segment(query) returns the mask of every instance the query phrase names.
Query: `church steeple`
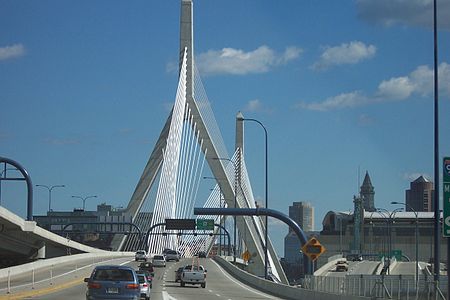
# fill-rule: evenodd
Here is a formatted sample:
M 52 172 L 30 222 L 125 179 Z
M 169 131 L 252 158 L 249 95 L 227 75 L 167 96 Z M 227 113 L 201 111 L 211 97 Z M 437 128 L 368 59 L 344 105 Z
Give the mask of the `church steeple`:
M 360 194 L 363 199 L 364 203 L 364 209 L 367 211 L 375 211 L 374 198 L 375 191 L 370 178 L 368 171 L 366 171 L 366 172 L 363 183 L 360 188 Z

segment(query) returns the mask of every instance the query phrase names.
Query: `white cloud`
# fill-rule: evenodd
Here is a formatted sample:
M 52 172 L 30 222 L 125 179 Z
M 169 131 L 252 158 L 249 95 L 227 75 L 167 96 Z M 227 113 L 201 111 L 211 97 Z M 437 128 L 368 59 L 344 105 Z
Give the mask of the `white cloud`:
M 385 26 L 392 26 L 398 24 L 413 26 L 432 27 L 433 17 L 433 0 L 357 0 L 356 3 L 359 17 L 369 22 L 381 24 Z M 438 26 L 442 29 L 450 30 L 450 1 L 438 0 Z
M 366 114 L 360 114 L 358 118 L 358 124 L 362 126 L 368 126 L 374 123 L 375 121 L 372 117 Z
M 5 60 L 16 58 L 24 55 L 26 51 L 25 52 L 25 47 L 21 44 L 14 44 L 14 45 L 2 47 L 0 47 L 0 61 Z
M 255 100 L 250 100 L 247 104 L 245 109 L 243 110 L 245 111 L 254 112 L 259 111 L 262 107 L 261 101 L 258 99 L 253 99 Z
M 425 96 L 433 95 L 433 70 L 426 66 L 419 66 L 412 72 L 406 76 L 394 77 L 388 80 L 384 80 L 378 85 L 378 89 L 372 96 L 368 96 L 359 91 L 355 91 L 334 96 L 318 102 L 302 102 L 297 104 L 297 108 L 310 110 L 323 111 L 327 111 L 336 109 L 349 108 L 381 102 L 405 100 L 414 95 Z M 443 97 L 450 97 L 450 65 L 443 61 L 438 67 L 440 94 Z
M 407 77 L 399 77 L 395 78 L 392 78 L 386 81 L 382 81 L 378 87 L 378 96 L 384 99 L 402 100 L 408 98 L 412 94 L 415 89 L 413 82 Z
M 59 138 L 48 138 L 44 140 L 45 143 L 53 145 L 57 145 L 61 146 L 68 145 L 74 145 L 79 144 L 82 142 L 78 139 L 74 138 L 67 138 L 63 139 Z
M 355 91 L 350 93 L 345 93 L 332 97 L 328 98 L 321 102 L 317 102 L 307 103 L 303 102 L 298 104 L 297 107 L 309 110 L 322 111 L 327 111 L 340 108 L 350 108 L 363 105 L 367 103 L 368 99 L 358 91 Z
M 349 43 L 344 43 L 338 46 L 331 47 L 327 46 L 322 53 L 320 58 L 317 62 L 312 65 L 312 69 L 319 70 L 327 69 L 333 66 L 341 65 L 346 64 L 355 64 L 363 60 L 369 59 L 375 55 L 376 51 L 376 47 L 373 45 L 367 45 L 362 42 L 358 41 L 353 41 Z
M 196 63 L 200 71 L 203 75 L 224 74 L 243 75 L 253 73 L 263 73 L 267 72 L 274 67 L 285 64 L 299 57 L 302 52 L 302 49 L 295 47 L 288 47 L 283 54 L 278 54 L 273 50 L 266 46 L 261 46 L 254 51 L 246 52 L 240 49 L 228 48 L 224 48 L 221 50 L 210 50 L 205 53 L 200 54 L 196 59 Z

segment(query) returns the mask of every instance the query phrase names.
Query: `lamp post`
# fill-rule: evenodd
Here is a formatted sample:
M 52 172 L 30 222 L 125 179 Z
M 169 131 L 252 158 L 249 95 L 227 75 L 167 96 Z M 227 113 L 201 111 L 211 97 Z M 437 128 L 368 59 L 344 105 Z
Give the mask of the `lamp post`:
M 390 249 L 391 253 L 393 251 L 392 242 L 392 229 L 394 225 L 395 218 L 395 214 L 398 212 L 404 211 L 403 210 L 403 208 L 396 208 L 398 209 L 394 209 L 389 215 L 390 223 L 390 233 L 389 231 L 390 237 Z M 391 254 L 392 256 L 392 253 Z
M 5 173 L 5 178 L 6 176 L 6 172 L 9 170 L 18 170 L 15 168 L 6 168 L 6 163 L 5 166 L 4 171 L 3 169 L 0 173 L 0 207 L 2 203 L 1 196 L 1 185 L 3 176 Z
M 93 196 L 80 197 L 82 196 L 70 196 L 73 198 L 77 198 L 82 200 L 83 202 L 83 212 L 85 209 L 85 201 L 90 198 L 97 198 L 97 196 L 95 195 L 91 195 Z
M 215 160 L 223 160 L 231 162 L 233 164 L 235 173 L 234 178 L 234 208 L 237 208 L 237 167 L 236 163 L 232 160 L 228 158 L 212 158 Z M 233 233 L 234 243 L 233 260 L 234 264 L 236 264 L 236 260 L 237 238 L 237 225 L 236 220 L 237 220 L 236 216 L 233 216 L 234 222 L 234 235 Z
M 218 250 L 219 256 L 221 256 L 222 250 L 222 235 L 220 227 L 219 229 L 219 233 L 220 231 L 219 238 L 219 252 Z M 220 185 L 218 183 L 219 189 L 219 205 L 222 209 L 222 190 Z M 204 176 L 203 179 L 208 179 L 215 180 L 217 181 L 218 179 L 214 177 Z M 220 218 L 219 222 L 221 226 L 222 224 L 223 216 L 221 215 L 220 214 Z M 214 189 L 211 189 L 211 191 L 216 191 L 215 187 Z M 225 198 L 224 201 L 225 203 Z
M 258 123 L 263 129 L 265 134 L 265 208 L 268 209 L 268 143 L 267 130 L 263 124 L 258 120 L 250 118 L 243 118 L 239 117 L 238 120 L 243 121 L 250 121 Z M 268 217 L 266 214 L 265 219 L 265 244 L 264 248 L 265 260 L 265 279 L 269 278 L 268 277 Z
M 53 189 L 58 187 L 63 188 L 66 186 L 64 185 L 56 185 L 50 186 L 37 184 L 36 187 L 42 187 L 47 188 L 49 192 L 48 205 L 48 210 L 50 213 L 51 209 L 51 194 Z
M 380 208 L 376 208 L 376 210 L 386 221 L 387 226 L 386 227 L 386 236 L 384 240 L 384 245 L 383 249 L 384 255 L 386 255 L 385 251 L 386 245 L 387 243 L 388 253 L 388 267 L 390 264 L 390 251 L 388 242 L 386 241 L 389 237 L 389 211 L 385 210 L 387 209 Z M 388 212 L 386 216 L 384 212 Z M 389 266 L 387 270 L 389 274 Z
M 414 212 L 416 218 L 415 227 L 415 261 L 416 259 L 415 268 L 416 286 L 416 290 L 418 286 L 418 212 L 413 208 L 409 205 L 407 203 L 399 202 L 393 201 L 395 202 L 391 202 L 391 204 L 398 205 L 404 205 L 406 209 L 407 208 Z
M 374 254 L 375 251 L 374 250 L 373 244 L 374 232 L 374 225 L 372 219 L 373 214 L 377 211 L 372 211 L 370 215 L 370 223 L 372 228 L 371 229 L 371 241 L 370 254 Z

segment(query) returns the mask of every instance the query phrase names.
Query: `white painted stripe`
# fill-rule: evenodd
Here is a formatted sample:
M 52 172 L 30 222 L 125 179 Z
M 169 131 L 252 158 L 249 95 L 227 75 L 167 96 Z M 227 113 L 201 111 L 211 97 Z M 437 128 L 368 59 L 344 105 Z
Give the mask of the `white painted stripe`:
M 265 294 L 261 292 L 259 292 L 244 285 L 240 282 L 229 276 L 227 272 L 222 269 L 218 264 L 218 263 L 213 260 L 212 261 L 221 271 L 225 276 L 236 284 L 247 290 L 264 297 L 269 299 L 273 299 L 273 297 Z
M 163 291 L 162 294 L 163 300 L 177 300 L 176 298 L 170 295 L 165 291 Z

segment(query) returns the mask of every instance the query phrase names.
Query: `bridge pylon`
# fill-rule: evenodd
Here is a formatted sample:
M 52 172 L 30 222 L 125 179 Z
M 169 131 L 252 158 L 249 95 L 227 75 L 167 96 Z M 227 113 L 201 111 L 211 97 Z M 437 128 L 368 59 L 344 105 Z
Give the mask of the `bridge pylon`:
M 128 205 L 126 211 L 142 229 L 146 230 L 155 224 L 163 222 L 165 218 L 188 218 L 193 216 L 194 200 L 188 200 L 195 197 L 195 188 L 198 184 L 193 175 L 206 162 L 217 181 L 227 206 L 241 208 L 254 208 L 254 200 L 246 170 L 243 154 L 243 127 L 237 128 L 235 155 L 229 158 L 197 71 L 195 67 L 193 19 L 193 0 L 181 0 L 179 81 L 175 103 L 160 134 Z M 248 265 L 248 270 L 257 275 L 264 275 L 264 225 L 260 217 L 239 217 L 236 224 L 241 238 L 252 255 L 252 263 Z M 188 253 L 195 251 L 196 243 L 193 239 L 187 242 L 171 235 L 164 236 L 154 234 L 147 242 L 154 253 L 158 253 L 166 247 L 179 249 Z M 287 279 L 272 245 L 269 240 L 268 248 L 271 273 L 286 284 Z M 149 210 L 147 205 L 150 191 L 158 183 L 154 208 Z M 121 250 L 131 250 L 133 242 L 124 238 L 121 241 Z M 208 199 L 204 206 L 215 207 L 221 205 Z M 196 151 L 204 158 L 202 162 Z M 211 238 L 208 242 L 212 243 L 215 239 Z

